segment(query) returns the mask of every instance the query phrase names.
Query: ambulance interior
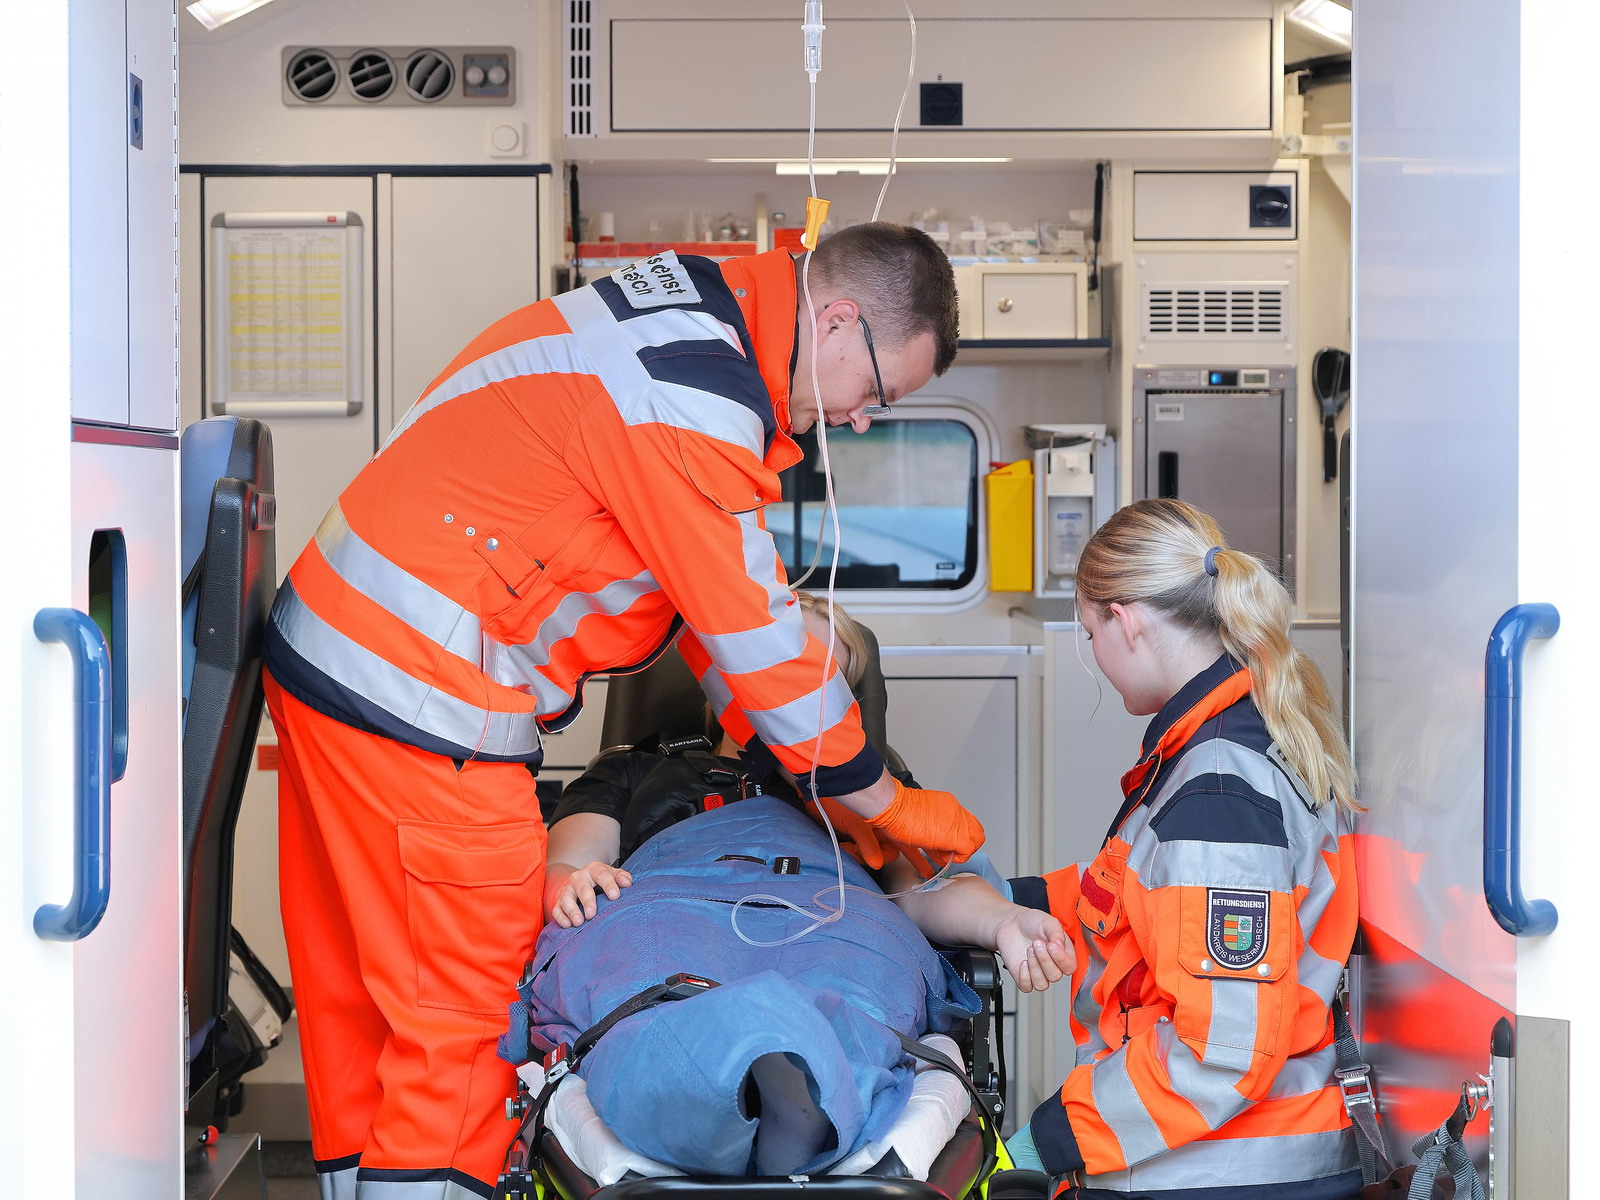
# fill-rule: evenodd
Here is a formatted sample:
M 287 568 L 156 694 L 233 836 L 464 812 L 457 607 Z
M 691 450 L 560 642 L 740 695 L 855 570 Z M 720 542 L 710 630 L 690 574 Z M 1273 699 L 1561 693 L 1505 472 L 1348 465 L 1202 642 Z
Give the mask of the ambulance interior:
M 1469 1088 L 1476 1113 L 1465 1140 L 1494 1195 L 1568 1196 L 1568 1134 L 1593 1102 L 1567 1084 L 1588 1043 L 1575 1027 L 1584 912 L 1563 786 L 1577 670 L 1548 663 L 1549 615 L 1499 621 L 1522 602 L 1593 603 L 1554 539 L 1575 526 L 1554 475 L 1526 460 L 1579 451 L 1532 412 L 1527 370 L 1560 328 L 1527 320 L 1529 253 L 1555 234 L 1517 230 L 1519 198 L 1549 167 L 1519 160 L 1517 6 L 1408 3 L 1361 15 L 1325 0 L 913 0 L 917 46 L 901 5 L 827 3 L 811 162 L 799 0 L 537 0 L 264 1 L 215 28 L 151 0 L 74 0 L 70 33 L 75 107 L 123 121 L 132 71 L 141 144 L 73 125 L 72 189 L 112 159 L 114 221 L 99 222 L 81 197 L 72 207 L 72 314 L 71 605 L 90 610 L 105 577 L 86 565 L 95 531 L 176 527 L 176 436 L 215 416 L 259 421 L 268 429 L 278 579 L 342 489 L 461 346 L 502 315 L 665 249 L 729 257 L 797 243 L 812 171 L 835 228 L 880 216 L 923 227 L 948 248 L 961 291 L 962 346 L 954 367 L 860 434 L 828 435 L 840 527 L 836 598 L 876 633 L 887 696 L 887 738 L 924 783 L 953 791 L 986 825 L 990 860 L 1008 878 L 1092 858 L 1144 730 L 1093 665 L 1073 609 L 1073 568 L 1082 541 L 1122 503 L 1175 495 L 1215 514 L 1233 544 L 1273 562 L 1295 595 L 1294 636 L 1345 703 L 1362 779 L 1362 942 L 1352 966 L 1351 1003 L 1394 1148 L 1430 1132 Z M 291 985 L 278 912 L 275 735 L 263 716 L 233 836 L 230 921 L 259 964 L 233 963 L 267 1049 L 204 1146 L 177 1105 L 132 1105 L 108 1118 L 103 1097 L 182 1094 L 185 1065 L 160 1050 L 183 1010 L 177 840 L 179 635 L 157 597 L 191 550 L 129 532 L 126 643 L 168 646 L 171 668 L 129 679 L 127 770 L 111 785 L 113 898 L 105 920 L 33 994 L 30 1021 L 58 1008 L 73 1069 L 18 1068 L 68 1113 L 77 1193 L 161 1197 L 192 1195 L 310 1196 L 309 1127 L 293 1017 L 279 1023 L 270 984 Z M 1065 988 L 1027 998 L 1005 981 L 999 1021 L 1007 1060 L 1006 1133 L 1059 1085 L 1073 1062 Z M 824 591 L 834 545 L 814 446 L 766 517 L 793 578 Z M 580 719 L 546 738 L 540 797 L 552 801 L 603 746 L 608 679 L 589 681 Z M 54 865 L 18 875 L 28 910 L 71 889 L 71 870 Z M 68 861 L 74 826 L 65 800 L 26 828 Z M 1559 105 L 1522 75 L 1523 128 Z M 18 1161 L 57 1144 L 18 1116 Z M 1562 926 L 1522 896 L 1522 879 L 1560 907 Z M 91 997 L 115 995 L 118 1021 L 90 1020 Z M 87 298 L 88 254 L 112 286 Z M 66 795 L 71 766 L 37 775 Z M 1546 726 L 1520 723 L 1523 692 Z

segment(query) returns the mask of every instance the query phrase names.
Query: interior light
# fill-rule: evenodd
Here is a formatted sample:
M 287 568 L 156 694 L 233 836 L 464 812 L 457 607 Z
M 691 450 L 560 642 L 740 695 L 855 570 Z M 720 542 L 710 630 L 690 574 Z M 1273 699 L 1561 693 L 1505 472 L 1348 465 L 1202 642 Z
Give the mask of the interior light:
M 1353 16 L 1351 8 L 1334 0 L 1303 0 L 1287 14 L 1289 20 L 1347 48 L 1352 46 Z
M 214 30 L 238 17 L 267 4 L 271 0 L 197 0 L 186 6 L 188 12 L 208 30 Z
M 814 169 L 817 175 L 836 175 L 842 173 L 853 173 L 882 176 L 888 173 L 889 160 L 884 158 L 833 158 L 816 160 Z M 808 162 L 804 159 L 777 159 L 769 157 L 727 157 L 705 159 L 710 164 L 729 164 L 773 165 L 778 176 L 802 176 L 808 174 Z M 901 156 L 896 159 L 897 165 L 912 164 L 991 164 L 1011 162 L 1012 157 L 976 156 L 917 157 Z

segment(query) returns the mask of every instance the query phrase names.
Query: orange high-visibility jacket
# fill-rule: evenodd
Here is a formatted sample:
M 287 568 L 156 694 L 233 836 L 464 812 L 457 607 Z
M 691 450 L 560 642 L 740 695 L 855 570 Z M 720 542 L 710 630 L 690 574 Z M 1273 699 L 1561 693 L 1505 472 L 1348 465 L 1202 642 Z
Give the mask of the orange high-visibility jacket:
M 1130 793 L 1101 852 L 1089 863 L 1012 883 L 1014 899 L 1055 913 L 1072 936 L 1077 954 L 1070 1018 L 1077 1066 L 1031 1117 L 1033 1139 L 1050 1173 L 1082 1172 L 1095 1195 L 1176 1193 L 1295 1200 L 1352 1195 L 1361 1185 L 1357 1152 L 1337 1084 L 1330 1004 L 1352 945 L 1358 917 L 1353 851 L 1337 804 L 1316 805 L 1275 747 L 1232 659 L 1225 656 L 1182 689 L 1152 721 L 1139 767 L 1124 782 Z
M 836 664 L 824 684 L 825 649 L 807 633 L 761 513 L 781 497 L 777 473 L 801 457 L 789 434 L 789 375 L 795 348 L 796 285 L 791 255 L 778 251 L 723 263 L 665 253 L 505 317 L 479 336 L 426 391 L 341 496 L 291 571 L 273 609 L 265 651 L 266 666 L 285 691 L 341 722 L 450 757 L 538 763 L 541 730 L 560 730 L 580 711 L 582 685 L 591 674 L 641 669 L 685 626 L 681 647 L 730 734 L 760 737 L 793 772 L 809 771 L 821 729 L 819 787 L 828 795 L 858 790 L 879 778 L 882 763 L 863 737 L 853 696 Z

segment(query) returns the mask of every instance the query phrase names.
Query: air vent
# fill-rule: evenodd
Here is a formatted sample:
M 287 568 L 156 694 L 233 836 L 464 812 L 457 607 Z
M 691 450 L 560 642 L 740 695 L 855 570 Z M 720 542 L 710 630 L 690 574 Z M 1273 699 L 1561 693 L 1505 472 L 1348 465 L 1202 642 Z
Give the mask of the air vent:
M 307 49 L 296 52 L 287 65 L 285 80 L 287 88 L 297 99 L 308 102 L 317 102 L 325 99 L 333 93 L 339 81 L 339 70 L 333 57 L 325 51 L 318 49 Z
M 363 50 L 349 61 L 348 76 L 351 91 L 361 99 L 371 102 L 381 101 L 393 91 L 396 81 L 396 72 L 393 62 L 386 54 L 376 50 Z
M 372 44 L 361 46 L 285 46 L 281 52 L 281 98 L 289 106 L 314 102 L 326 108 L 430 105 L 454 107 L 508 106 L 517 104 L 516 50 L 507 46 L 415 46 Z
M 446 96 L 453 86 L 455 70 L 450 60 L 437 50 L 426 49 L 416 51 L 407 62 L 405 70 L 406 89 L 415 99 L 427 102 L 435 102 Z
M 1288 327 L 1287 285 L 1244 283 L 1146 284 L 1143 295 L 1143 336 L 1150 338 L 1283 338 Z
M 570 137 L 596 137 L 593 106 L 593 29 L 592 14 L 593 0 L 568 0 L 566 19 L 566 54 L 564 60 L 564 82 L 566 97 L 566 135 Z

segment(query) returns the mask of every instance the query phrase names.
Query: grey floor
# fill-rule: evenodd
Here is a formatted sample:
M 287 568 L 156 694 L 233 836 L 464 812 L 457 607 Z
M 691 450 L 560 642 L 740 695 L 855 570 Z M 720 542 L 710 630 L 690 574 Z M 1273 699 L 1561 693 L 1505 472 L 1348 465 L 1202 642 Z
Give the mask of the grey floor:
M 318 1200 L 319 1194 L 309 1142 L 269 1142 L 263 1143 L 263 1161 L 269 1200 Z

